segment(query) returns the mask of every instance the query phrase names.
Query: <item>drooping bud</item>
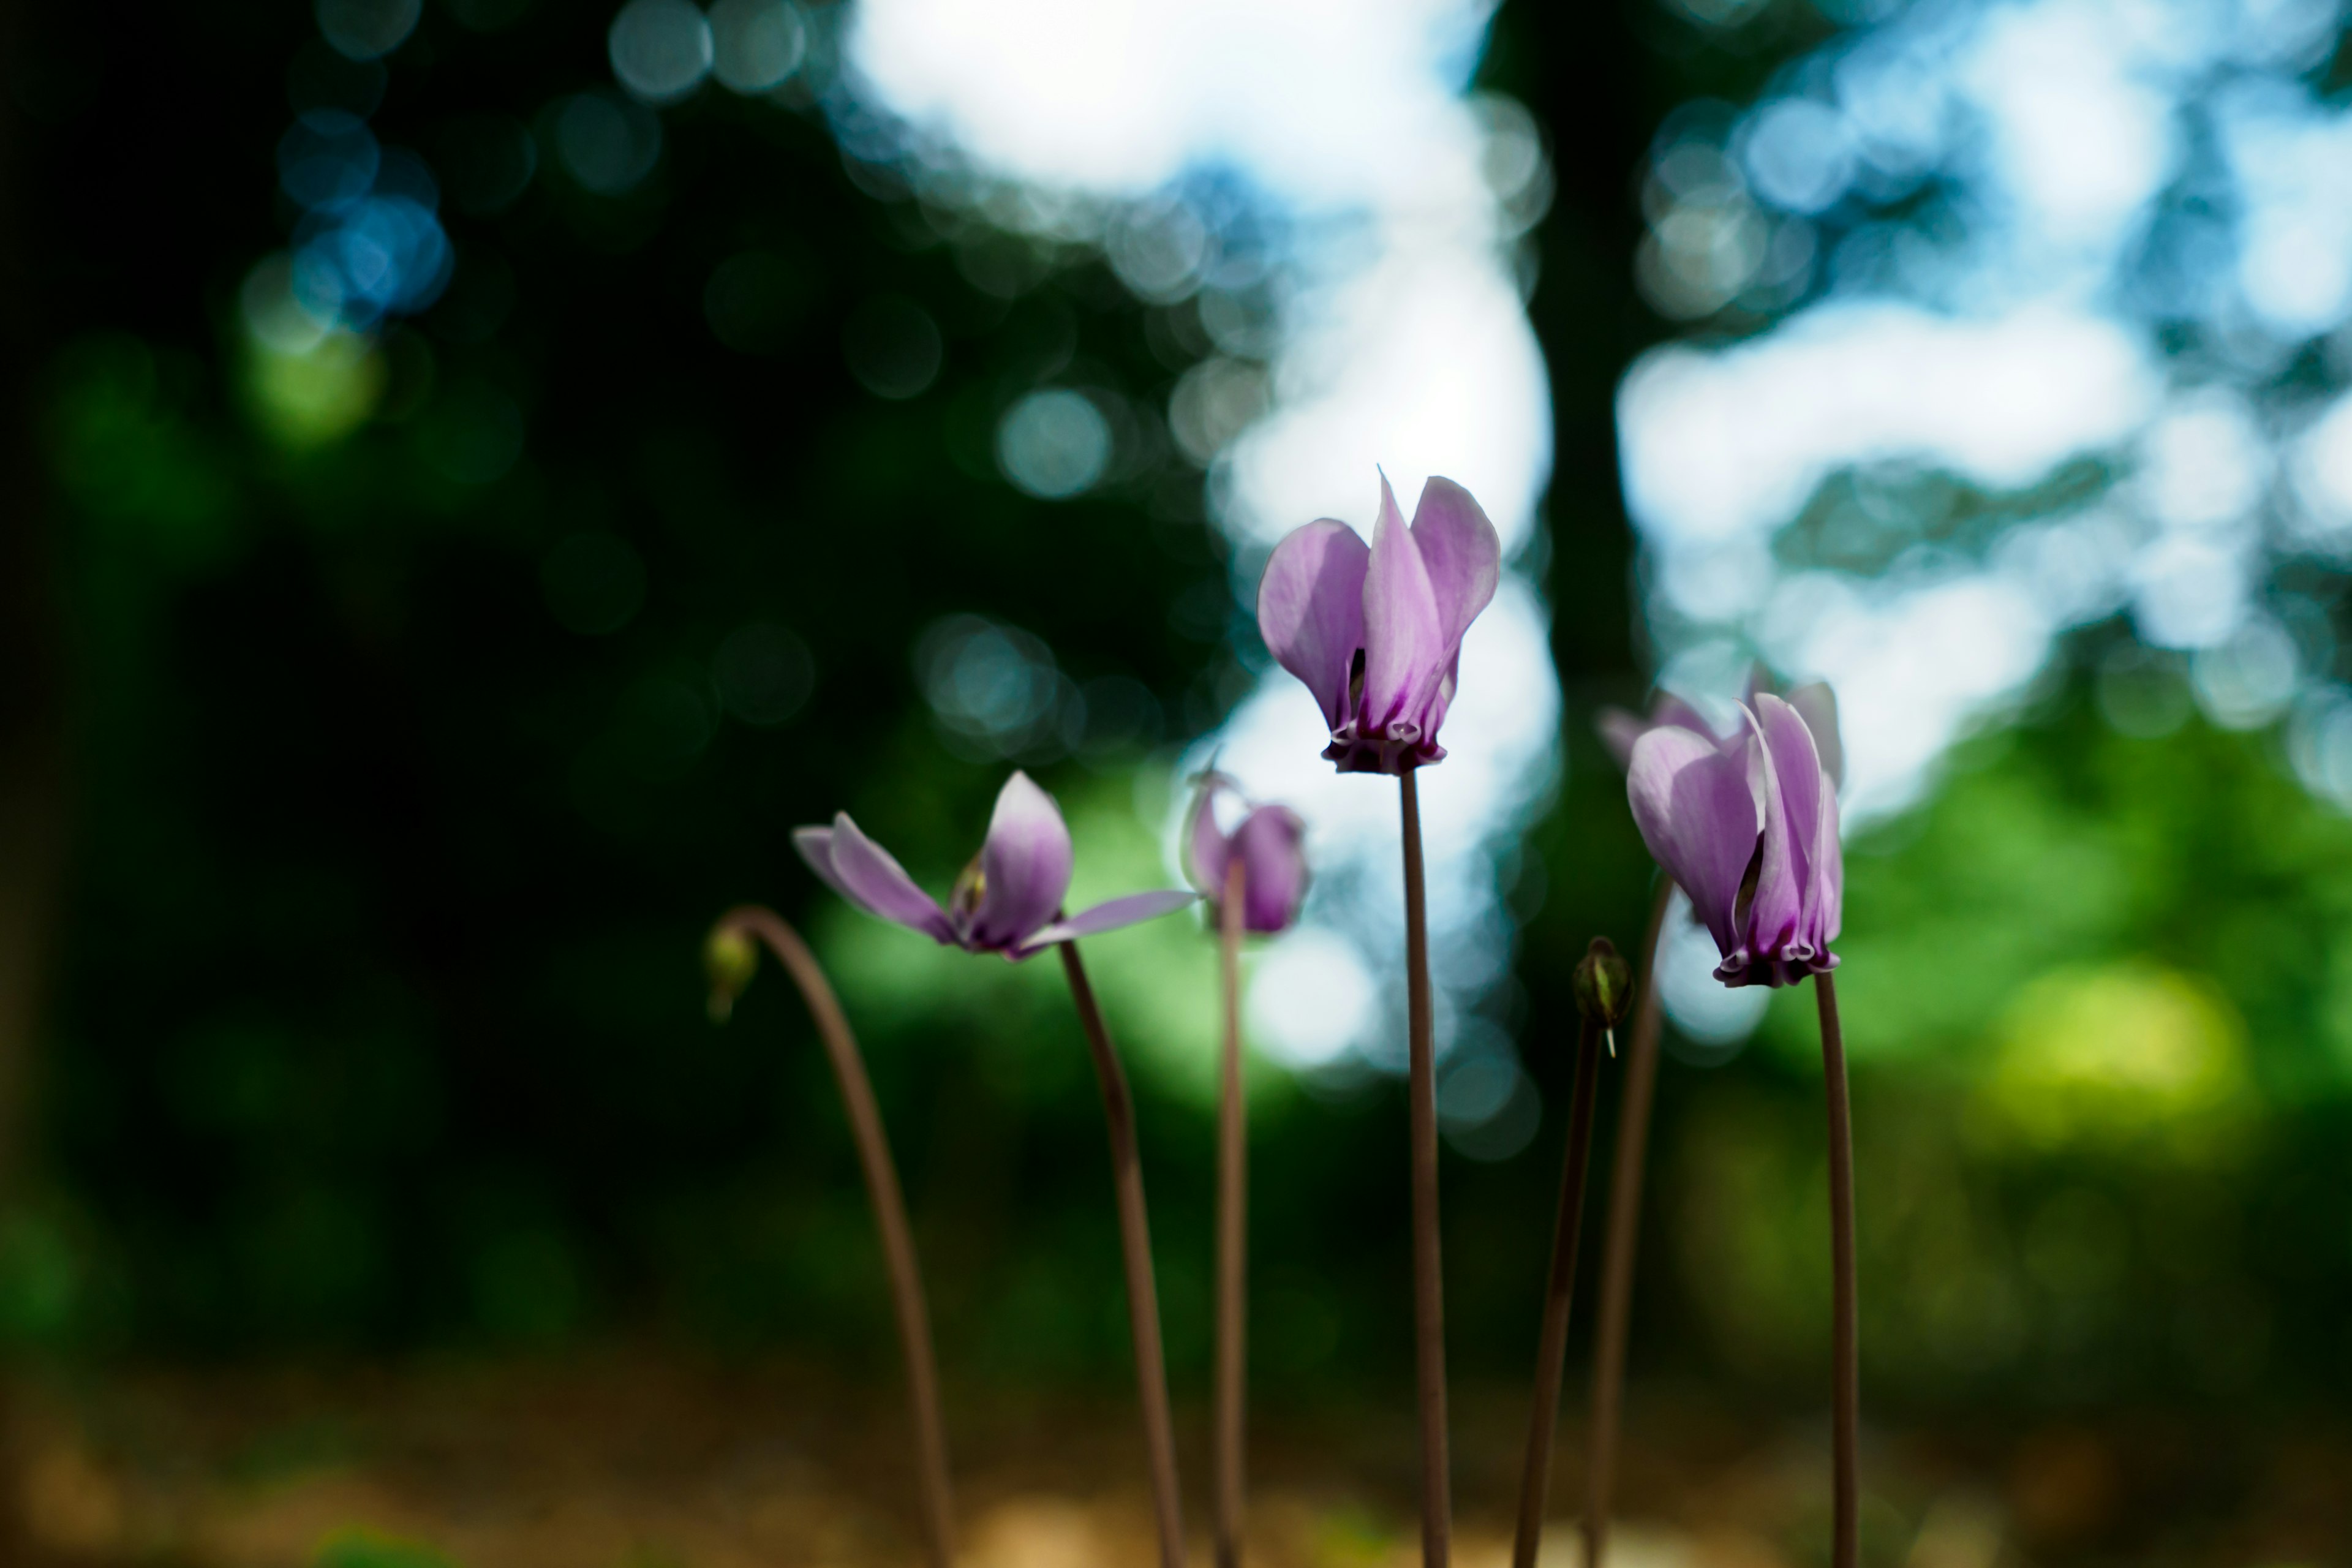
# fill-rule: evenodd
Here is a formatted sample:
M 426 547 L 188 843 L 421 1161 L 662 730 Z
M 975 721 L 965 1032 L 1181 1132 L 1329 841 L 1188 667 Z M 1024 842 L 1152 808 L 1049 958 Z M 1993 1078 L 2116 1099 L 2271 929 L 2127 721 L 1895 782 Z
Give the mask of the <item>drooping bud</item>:
M 705 942 L 704 963 L 709 985 L 709 1010 L 714 1024 L 727 1023 L 735 1001 L 754 977 L 758 964 L 758 950 L 751 935 L 735 926 L 722 924 L 714 928 Z
M 1597 936 L 1573 972 L 1573 987 L 1580 1013 L 1602 1028 L 1612 1030 L 1624 1018 L 1632 1001 L 1633 985 L 1631 969 L 1608 939 Z

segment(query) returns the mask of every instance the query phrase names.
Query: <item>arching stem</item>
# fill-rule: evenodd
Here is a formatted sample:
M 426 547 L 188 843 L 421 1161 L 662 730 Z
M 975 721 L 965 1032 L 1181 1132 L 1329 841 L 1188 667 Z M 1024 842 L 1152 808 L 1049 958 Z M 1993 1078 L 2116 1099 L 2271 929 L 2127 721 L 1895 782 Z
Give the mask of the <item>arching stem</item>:
M 1184 1555 L 1180 1489 L 1143 1185 L 1131 1093 L 1074 942 L 1063 942 L 1057 948 L 1097 1073 L 1108 1131 L 1139 1393 L 1162 1568 L 1183 1568 Z
M 1654 977 L 1661 936 L 1675 889 L 1672 879 L 1660 878 L 1642 951 L 1617 1131 L 1595 1340 L 1592 1406 L 1583 1528 L 1586 1568 L 1601 1568 L 1613 1492 L 1632 1292 L 1638 1247 L 1646 1146 L 1657 1068 L 1663 1008 Z
M 1246 888 L 1244 862 L 1238 854 L 1230 859 L 1221 909 L 1221 967 L 1223 994 L 1223 1038 L 1221 1052 L 1216 1262 L 1217 1322 L 1214 1420 L 1217 1568 L 1241 1568 L 1244 1539 L 1246 1362 L 1247 1124 L 1240 1017 L 1240 964 Z
M 718 930 L 750 934 L 765 944 L 799 989 L 828 1055 L 856 1143 L 884 1253 L 905 1362 L 929 1557 L 934 1568 L 952 1568 L 956 1557 L 953 1503 L 933 1346 L 915 1248 L 887 1137 L 858 1047 L 839 1003 L 814 954 L 790 925 L 766 908 L 747 906 L 730 910 L 719 921 Z
M 1423 1561 L 1426 1568 L 1445 1568 L 1450 1557 L 1451 1513 L 1434 1068 L 1433 1018 L 1428 966 L 1424 871 L 1415 773 L 1409 767 L 1400 774 L 1404 891 L 1409 1039 L 1409 1100 L 1418 1412 L 1422 1446 Z

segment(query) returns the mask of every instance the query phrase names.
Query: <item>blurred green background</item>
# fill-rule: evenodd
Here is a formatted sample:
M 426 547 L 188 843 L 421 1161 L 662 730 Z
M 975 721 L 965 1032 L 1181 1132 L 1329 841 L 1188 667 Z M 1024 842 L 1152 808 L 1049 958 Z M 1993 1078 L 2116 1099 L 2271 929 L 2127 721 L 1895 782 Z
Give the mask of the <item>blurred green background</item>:
M 933 884 L 969 855 L 1005 764 L 964 760 L 924 701 L 916 649 L 947 616 L 986 615 L 1042 638 L 1096 716 L 1031 760 L 1072 819 L 1084 899 L 1157 881 L 1176 746 L 1208 731 L 1248 686 L 1247 642 L 1197 469 L 1163 441 L 1080 499 L 1035 500 L 999 476 L 990 440 L 1007 401 L 1071 366 L 1155 409 L 1196 353 L 1175 309 L 1139 304 L 1085 247 L 1033 256 L 1017 291 L 979 288 L 913 202 L 851 172 L 819 118 L 710 91 L 660 117 L 658 163 L 614 195 L 527 152 L 562 102 L 608 79 L 604 8 L 436 3 L 397 58 L 375 125 L 437 160 L 457 269 L 438 303 L 373 334 L 289 349 L 255 326 L 254 269 L 293 224 L 271 162 L 295 107 L 381 91 L 320 51 L 308 6 L 146 3 L 118 16 L 48 3 L 14 8 L 0 229 L 7 318 L 0 1017 L 7 1190 L 0 1218 L 0 1332 L 49 1363 L 561 1348 L 622 1338 L 742 1356 L 784 1349 L 891 1376 L 867 1213 L 826 1068 L 793 993 L 770 973 L 720 1030 L 704 1017 L 698 938 L 726 904 L 766 900 L 813 932 L 863 1037 L 912 1201 L 945 1363 L 971 1384 L 1118 1388 L 1127 1359 L 1096 1089 L 1055 971 L 953 954 L 838 908 L 791 855 L 789 829 L 843 807 Z M 2254 1424 L 2341 1410 L 2352 1368 L 2352 822 L 2297 784 L 2271 730 L 2123 734 L 2101 719 L 2096 673 L 2127 624 L 2079 631 L 2024 706 L 1954 752 L 1925 803 L 1853 839 L 1842 973 L 1858 1110 L 1865 1384 L 1875 1419 L 1969 1430 L 2147 1409 Z M 1831 25 L 1796 6 L 1726 33 L 1630 0 L 1561 14 L 1514 2 L 1497 14 L 1480 83 L 1528 103 L 1551 142 L 1557 183 L 1534 300 L 1558 419 L 1548 568 L 1568 771 L 1529 843 L 1517 1043 L 1547 1100 L 1542 1135 L 1507 1161 L 1446 1160 L 1450 1329 L 1465 1379 L 1521 1376 L 1544 1260 L 1573 1020 L 1568 968 L 1593 933 L 1638 938 L 1651 872 L 1590 719 L 1645 686 L 1610 409 L 1623 366 L 1670 331 L 1634 294 L 1635 168 L 1667 110 L 1701 93 L 1744 100 Z M 1742 1411 L 1814 1411 L 1823 1395 L 1828 1289 L 1819 1081 L 1808 995 L 1786 994 L 1738 1055 L 1668 1042 L 1633 1351 L 1636 1373 Z M 1409 1373 L 1402 1093 L 1388 1080 L 1307 1087 L 1264 1066 L 1253 1121 L 1259 1391 L 1276 1408 L 1341 1391 L 1402 1396 Z M 1175 919 L 1094 943 L 1112 1022 L 1134 1060 L 1173 1377 L 1196 1391 L 1207 1372 L 1213 964 L 1195 925 Z M 936 328 L 940 368 L 919 396 L 875 396 L 844 362 L 859 310 L 916 309 Z

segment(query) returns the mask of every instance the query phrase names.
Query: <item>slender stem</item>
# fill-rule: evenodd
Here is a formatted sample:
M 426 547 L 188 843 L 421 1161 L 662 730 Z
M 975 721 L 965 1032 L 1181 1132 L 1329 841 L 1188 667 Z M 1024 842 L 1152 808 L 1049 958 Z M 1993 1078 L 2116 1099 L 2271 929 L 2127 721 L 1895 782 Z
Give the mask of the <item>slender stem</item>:
M 1545 1308 L 1539 1341 L 1513 1562 L 1515 1568 L 1535 1568 L 1544 1517 L 1572 1300 L 1603 1028 L 1597 1016 L 1584 1015 L 1580 1025 L 1578 1063 Z
M 1112 1159 L 1139 1394 L 1163 1568 L 1183 1568 L 1184 1555 L 1179 1481 L 1133 1106 L 1128 1083 L 1074 942 L 1064 942 L 1057 946 L 1071 992 L 1092 1053 L 1103 1099 Z
M 1415 773 L 1409 767 L 1400 774 L 1404 889 L 1409 1037 L 1409 1109 L 1416 1329 L 1416 1374 L 1422 1450 L 1424 1568 L 1445 1568 L 1450 1557 L 1451 1516 L 1434 1075 L 1433 1018 L 1428 970 L 1424 876 Z
M 748 905 L 731 910 L 719 921 L 720 927 L 751 934 L 765 943 L 799 989 L 829 1057 L 856 1142 L 885 1256 L 905 1362 L 929 1560 L 935 1568 L 952 1568 L 955 1553 L 953 1504 L 936 1366 L 922 1284 L 900 1187 L 873 1091 L 847 1020 L 815 957 L 792 927 L 768 909 Z
M 1830 1189 L 1833 1281 L 1833 1568 L 1855 1568 L 1858 1559 L 1858 1464 L 1859 1387 L 1857 1294 L 1852 1130 L 1846 1065 L 1833 983 L 1828 972 L 1814 976 L 1827 1090 Z
M 1224 1005 L 1219 1108 L 1219 1169 L 1217 1200 L 1217 1331 L 1215 1380 L 1215 1558 L 1217 1568 L 1241 1568 L 1244 1533 L 1246 1356 L 1246 1118 L 1240 1016 L 1240 963 L 1246 889 L 1244 861 L 1236 854 L 1230 860 L 1221 909 L 1221 965 Z
M 1632 1291 L 1638 1244 L 1646 1144 L 1656 1076 L 1663 1009 L 1654 974 L 1660 939 L 1675 886 L 1671 879 L 1661 877 L 1644 939 L 1619 1116 L 1596 1331 L 1591 1441 L 1583 1527 L 1586 1568 L 1601 1568 L 1613 1489 Z

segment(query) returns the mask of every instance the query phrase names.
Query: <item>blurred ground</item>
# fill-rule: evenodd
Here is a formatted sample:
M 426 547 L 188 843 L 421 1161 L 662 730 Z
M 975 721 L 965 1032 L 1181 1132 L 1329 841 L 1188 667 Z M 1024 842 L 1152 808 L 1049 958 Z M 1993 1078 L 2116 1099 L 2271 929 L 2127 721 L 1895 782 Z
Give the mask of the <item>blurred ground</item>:
M 19 1398 L 20 1498 L 36 1538 L 63 1561 L 236 1568 L 877 1568 L 916 1562 L 900 1462 L 897 1390 L 858 1392 L 811 1369 L 741 1369 L 617 1356 L 600 1360 L 205 1373 L 166 1371 L 45 1384 Z M 2082 1562 L 2259 1565 L 2344 1563 L 2352 1536 L 2352 1437 L 2342 1427 L 2241 1439 L 2189 1417 L 2144 1416 L 1969 1439 L 1875 1432 L 1866 1462 L 1865 1562 L 1914 1568 Z M 1711 1411 L 1687 1393 L 1640 1387 L 1614 1561 L 1622 1568 L 1774 1568 L 1825 1556 L 1826 1456 L 1819 1429 Z M 1144 1568 L 1150 1551 L 1133 1431 L 1123 1405 L 962 1393 L 951 1407 L 969 1568 Z M 1260 1423 L 1250 1560 L 1265 1568 L 1402 1568 L 1419 1559 L 1410 1505 L 1412 1434 L 1391 1412 L 1334 1408 L 1307 1418 Z M 1517 1389 L 1463 1390 L 1457 1425 L 1458 1563 L 1496 1568 L 1508 1561 L 1507 1494 L 1523 1410 Z M 1547 1565 L 1575 1563 L 1572 1520 L 1582 1462 L 1573 1415 L 1564 1433 Z M 1197 1562 L 1207 1563 L 1199 1423 L 1186 1432 Z

